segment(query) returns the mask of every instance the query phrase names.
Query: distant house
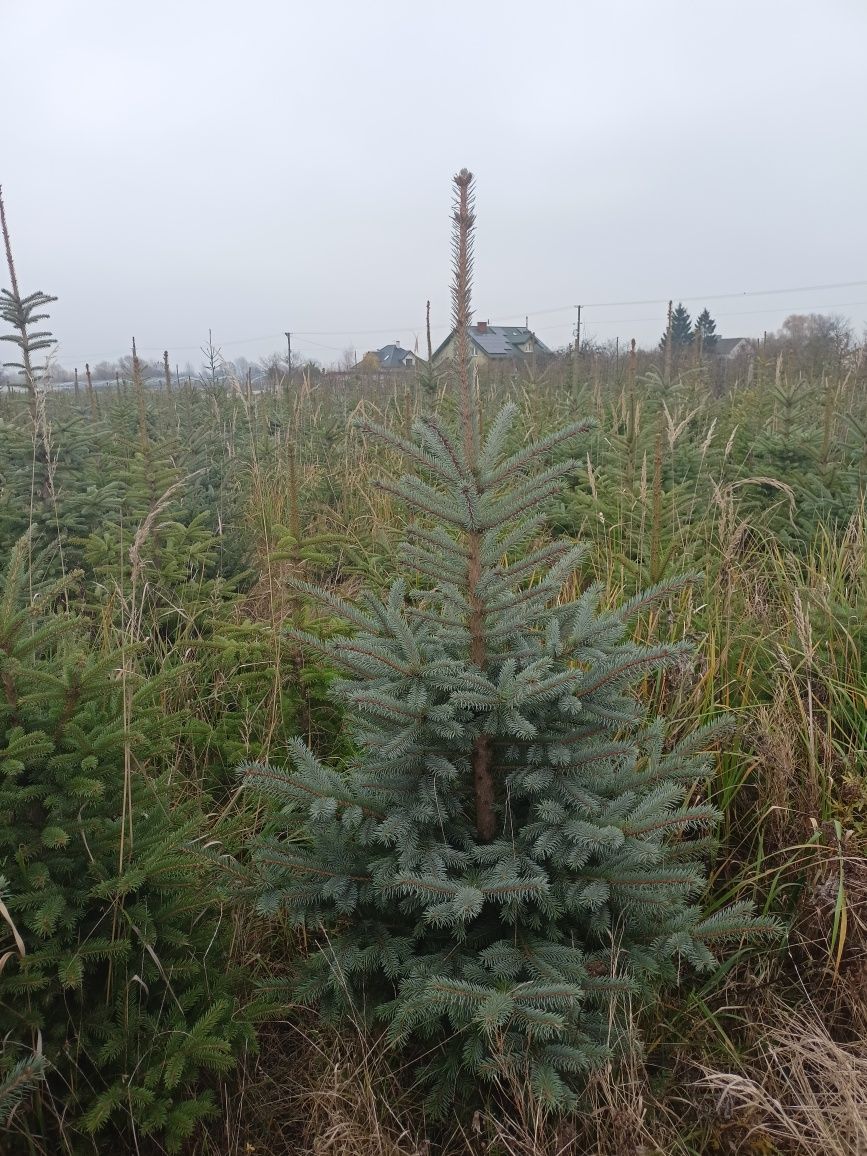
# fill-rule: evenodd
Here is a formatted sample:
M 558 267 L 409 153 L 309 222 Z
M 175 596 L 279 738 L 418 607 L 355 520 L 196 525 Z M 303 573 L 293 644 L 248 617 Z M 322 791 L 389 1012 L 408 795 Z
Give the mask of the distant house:
M 494 326 L 485 320 L 469 327 L 470 353 L 477 363 L 486 364 L 524 359 L 534 356 L 552 356 L 552 351 L 540 341 L 529 328 L 517 326 Z M 433 364 L 438 364 L 455 358 L 455 331 L 452 332 L 433 354 Z
M 402 370 L 412 369 L 425 361 L 418 354 L 403 348 L 398 341 L 376 350 L 368 351 L 355 369 L 375 371 Z
M 712 356 L 723 359 L 730 360 L 752 353 L 755 345 L 751 339 L 737 337 L 735 338 L 717 338 L 712 350 Z

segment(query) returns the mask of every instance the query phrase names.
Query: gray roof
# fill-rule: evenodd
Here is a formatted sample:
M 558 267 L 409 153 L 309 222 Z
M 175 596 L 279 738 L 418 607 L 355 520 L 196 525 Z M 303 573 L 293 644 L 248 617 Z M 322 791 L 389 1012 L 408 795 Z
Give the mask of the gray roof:
M 480 332 L 478 325 L 472 325 L 469 330 L 471 340 L 489 356 L 513 356 L 520 351 L 519 347 L 532 339 L 537 349 L 543 353 L 550 353 L 549 349 L 541 342 L 529 328 L 517 326 L 500 326 L 486 325 L 484 331 Z
M 713 348 L 713 353 L 722 357 L 730 356 L 733 352 L 741 343 L 750 340 L 742 337 L 735 337 L 733 338 L 717 338 Z
M 407 356 L 412 356 L 414 359 L 418 357 L 410 350 L 405 349 L 399 345 L 392 343 L 376 351 L 380 364 L 382 368 L 398 368 L 404 365 Z
M 515 344 L 494 328 L 490 328 L 484 332 L 480 333 L 474 327 L 470 328 L 470 334 L 472 341 L 490 356 L 512 356 L 515 351 Z

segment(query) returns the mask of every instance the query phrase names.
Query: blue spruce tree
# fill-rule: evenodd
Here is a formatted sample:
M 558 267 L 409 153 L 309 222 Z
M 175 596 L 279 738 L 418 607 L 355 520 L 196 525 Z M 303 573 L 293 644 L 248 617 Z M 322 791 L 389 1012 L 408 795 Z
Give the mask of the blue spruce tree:
M 262 836 L 254 852 L 261 872 L 260 909 L 288 912 L 298 924 L 321 931 L 320 947 L 305 961 L 295 994 L 337 1016 L 354 1009 L 385 1020 L 395 1042 L 423 1040 L 431 1109 L 442 1110 L 464 1086 L 527 1079 L 540 1101 L 558 1110 L 574 1104 L 582 1075 L 620 1044 L 611 1005 L 674 978 L 682 962 L 711 969 L 721 946 L 763 926 L 742 903 L 706 917 L 697 902 L 706 882 L 700 861 L 719 816 L 711 806 L 689 804 L 692 785 L 709 772 L 707 749 L 720 729 L 709 725 L 671 745 L 663 721 L 648 719 L 633 691 L 637 682 L 685 659 L 684 644 L 637 645 L 629 639 L 629 621 L 685 586 L 686 578 L 652 589 L 615 610 L 600 609 L 601 589 L 593 584 L 568 601 L 562 591 L 584 558 L 584 547 L 562 540 L 536 546 L 545 510 L 577 463 L 562 459 L 544 468 L 539 463 L 591 428 L 584 420 L 509 453 L 516 409 L 507 404 L 483 435 L 468 353 L 473 226 L 473 179 L 465 169 L 455 177 L 453 301 L 460 416 L 454 426 L 433 415 L 415 422 L 413 442 L 364 419 L 358 428 L 403 454 L 415 472 L 380 484 L 414 513 L 400 557 L 404 572 L 383 598 L 367 592 L 356 605 L 300 581 L 295 587 L 351 623 L 353 636 L 326 640 L 298 630 L 292 636 L 343 672 L 335 690 L 347 709 L 358 753 L 344 769 L 326 765 L 296 740 L 289 770 L 250 764 L 243 769 L 250 787 L 276 800 L 290 839 L 278 830 Z

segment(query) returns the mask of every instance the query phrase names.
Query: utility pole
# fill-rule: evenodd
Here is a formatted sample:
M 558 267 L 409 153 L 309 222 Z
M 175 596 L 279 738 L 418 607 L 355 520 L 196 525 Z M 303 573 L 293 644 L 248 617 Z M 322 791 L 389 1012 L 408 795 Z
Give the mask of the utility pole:
M 577 305 L 577 322 L 572 355 L 572 388 L 577 391 L 578 385 L 578 357 L 580 346 L 581 305 Z
M 287 331 L 286 337 L 287 357 L 287 362 L 286 389 L 284 391 L 288 400 L 291 391 L 292 379 L 292 335 Z

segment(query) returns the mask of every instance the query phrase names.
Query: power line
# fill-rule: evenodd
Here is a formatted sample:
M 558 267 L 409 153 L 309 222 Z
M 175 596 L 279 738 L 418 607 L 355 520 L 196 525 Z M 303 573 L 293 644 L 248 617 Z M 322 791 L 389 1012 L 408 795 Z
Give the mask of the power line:
M 703 293 L 671 295 L 665 298 L 600 302 L 582 302 L 582 308 L 601 308 L 626 307 L 661 304 L 666 306 L 672 298 L 683 301 L 709 301 L 747 297 L 782 295 L 805 292 L 815 292 L 840 288 L 860 287 L 867 284 L 866 280 L 807 286 L 798 286 L 781 289 L 763 289 L 711 294 Z M 577 307 L 573 304 L 538 310 L 530 310 L 530 315 L 537 316 L 572 310 Z M 525 312 L 506 314 L 507 318 L 524 316 Z
M 711 294 L 676 294 L 679 300 L 689 301 L 696 300 L 709 301 L 750 297 L 780 295 L 805 292 L 815 292 L 841 288 L 859 287 L 867 284 L 866 280 L 791 287 L 783 289 L 763 289 Z M 293 331 L 298 337 L 333 336 L 359 336 L 419 328 L 417 322 L 407 324 L 386 326 L 372 329 L 356 329 Z M 627 307 L 658 304 L 667 304 L 671 297 L 666 298 L 582 303 L 582 308 L 596 308 Z M 507 319 L 528 315 L 537 316 L 573 310 L 577 307 L 572 304 L 542 310 L 534 309 L 502 315 Z M 431 327 L 437 331 L 451 328 L 446 324 Z M 270 335 L 260 340 L 274 339 L 279 335 Z M 239 342 L 228 341 L 222 344 L 235 344 Z M 241 339 L 246 341 L 259 339 Z
M 841 282 L 807 286 L 798 286 L 781 289 L 761 289 L 712 294 L 676 294 L 679 300 L 689 301 L 696 300 L 708 301 L 749 297 L 779 295 L 806 292 L 815 292 L 841 288 L 859 287 L 867 284 L 866 280 Z M 372 334 L 419 328 L 417 323 L 387 326 L 374 329 L 353 329 L 305 331 L 293 331 L 299 336 L 343 336 Z M 668 303 L 670 297 L 655 299 L 627 300 L 608 302 L 582 302 L 582 308 L 627 307 Z M 529 315 L 538 316 L 573 310 L 577 307 L 572 304 L 544 309 L 534 309 L 500 315 L 507 319 Z M 437 330 L 449 329 L 448 324 L 431 327 Z
M 606 318 L 598 319 L 595 323 L 599 325 L 630 324 L 637 324 L 650 322 L 657 323 L 661 319 L 656 315 L 641 317 L 617 318 Z M 811 311 L 847 308 L 856 306 L 867 305 L 867 300 L 836 303 L 827 303 L 819 305 L 799 306 L 800 311 Z M 739 316 L 753 316 L 781 312 L 782 308 L 776 307 L 768 309 L 715 313 L 715 319 Z M 564 322 L 554 325 L 537 327 L 540 332 L 564 328 Z
M 724 293 L 720 294 L 698 294 L 680 295 L 679 299 L 688 301 L 697 300 L 707 301 L 748 297 L 781 295 L 795 293 L 820 291 L 841 288 L 859 287 L 867 284 L 867 280 L 842 282 L 821 285 L 801 286 L 782 289 L 767 289 Z M 585 307 L 598 308 L 625 305 L 666 304 L 670 298 L 651 300 L 623 302 L 591 303 Z
M 867 286 L 867 279 L 805 286 L 708 294 L 679 294 L 676 299 L 687 301 L 714 301 L 823 291 L 840 288 Z M 409 324 L 393 325 L 367 329 L 314 330 L 308 331 L 292 330 L 294 336 L 309 339 L 320 336 L 355 337 L 422 329 L 418 321 Z M 582 309 L 595 309 L 667 304 L 672 297 L 663 298 L 582 303 Z M 280 340 L 285 337 L 285 332 L 258 336 L 229 339 L 218 343 L 223 347 Z M 520 313 L 498 314 L 506 320 L 529 315 L 536 317 L 574 310 L 576 306 L 571 304 L 546 309 L 524 310 Z M 597 324 L 630 324 L 658 320 L 654 317 L 598 319 Z M 733 312 L 719 316 L 753 315 L 780 311 L 788 305 L 773 309 Z M 168 344 L 174 353 L 182 353 L 202 349 L 201 343 L 190 345 L 174 345 Z M 801 308 L 819 309 L 840 308 L 866 304 L 862 300 L 835 305 L 829 304 Z M 301 343 L 325 349 L 340 351 L 338 347 L 310 340 Z M 161 352 L 166 348 L 164 343 L 158 347 L 141 346 L 141 352 Z M 433 332 L 449 331 L 450 324 L 432 325 Z M 64 353 L 64 357 L 81 359 L 87 355 Z M 548 326 L 544 329 L 558 328 L 561 326 Z

